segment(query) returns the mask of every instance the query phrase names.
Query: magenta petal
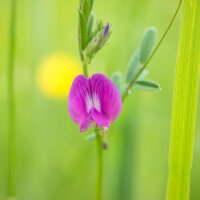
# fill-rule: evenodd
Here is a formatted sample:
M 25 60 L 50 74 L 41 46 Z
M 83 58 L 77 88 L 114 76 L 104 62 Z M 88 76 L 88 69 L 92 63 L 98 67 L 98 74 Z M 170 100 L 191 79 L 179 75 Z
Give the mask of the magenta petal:
M 115 120 L 120 113 L 122 109 L 122 102 L 121 97 L 117 89 L 113 83 L 112 81 L 102 74 L 96 74 L 92 76 L 90 80 L 91 90 L 94 93 L 96 93 L 100 100 L 101 104 L 101 114 L 107 119 L 109 123 Z
M 70 116 L 77 124 L 81 125 L 81 124 L 85 119 L 87 117 L 87 113 L 85 103 L 86 96 L 88 95 L 88 80 L 85 76 L 81 75 L 78 75 L 73 82 L 68 98 L 68 109 Z
M 87 130 L 91 125 L 103 127 L 108 128 L 111 122 L 117 118 L 121 111 L 122 107 L 122 102 L 121 97 L 117 89 L 110 79 L 102 74 L 94 74 L 91 78 L 87 79 L 85 76 L 81 75 L 77 76 L 73 82 L 69 95 L 68 100 L 68 109 L 70 116 L 76 123 L 80 125 L 80 132 Z
M 109 128 L 109 125 L 108 121 L 100 112 L 95 109 L 93 109 L 91 113 L 93 121 L 96 122 L 97 125 L 100 126 L 107 128 Z
M 103 127 L 109 128 L 109 124 L 107 119 L 98 111 L 96 109 L 92 109 L 89 114 L 82 123 L 80 127 L 80 131 L 83 132 L 85 131 L 92 126 L 96 127 L 96 125 Z
M 87 116 L 81 124 L 80 127 L 80 132 L 84 132 L 85 131 L 89 128 L 90 128 L 90 127 L 92 124 L 92 118 L 91 114 Z

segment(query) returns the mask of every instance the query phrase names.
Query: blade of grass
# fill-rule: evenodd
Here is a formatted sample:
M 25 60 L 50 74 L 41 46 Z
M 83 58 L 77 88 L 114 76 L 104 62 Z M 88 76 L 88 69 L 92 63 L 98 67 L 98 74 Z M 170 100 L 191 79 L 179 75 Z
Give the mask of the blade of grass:
M 10 30 L 8 54 L 8 66 L 7 75 L 8 105 L 8 198 L 10 199 L 14 199 L 15 197 L 15 135 L 14 131 L 15 123 L 15 115 L 14 94 L 14 85 L 13 81 L 14 73 L 14 66 L 15 40 L 15 36 L 16 16 L 16 6 L 17 2 L 16 0 L 12 0 L 11 2 L 10 21 Z
M 169 170 L 168 184 L 167 195 L 167 200 L 189 200 L 190 182 L 190 176 L 192 164 L 193 151 L 195 130 L 196 114 L 197 108 L 198 90 L 199 78 L 200 56 L 200 0 L 184 0 L 183 13 L 181 25 L 178 52 L 177 59 L 173 101 L 172 118 L 172 123 L 170 141 Z

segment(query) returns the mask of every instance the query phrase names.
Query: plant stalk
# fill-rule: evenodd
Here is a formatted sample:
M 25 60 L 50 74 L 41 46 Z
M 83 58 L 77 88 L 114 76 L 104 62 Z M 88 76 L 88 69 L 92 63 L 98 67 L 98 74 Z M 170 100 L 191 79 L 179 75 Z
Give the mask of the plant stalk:
M 16 19 L 16 13 L 17 1 L 15 0 L 11 0 L 10 24 L 9 47 L 8 50 L 8 61 L 7 80 L 8 100 L 8 199 L 15 199 L 15 109 L 14 88 L 14 67 L 15 47 L 15 39 Z
M 101 137 L 99 133 L 96 133 L 97 137 L 97 165 L 97 177 L 96 182 L 97 180 L 96 187 L 96 200 L 102 200 L 102 194 L 103 178 L 103 146 Z
M 87 64 L 83 64 L 83 73 L 86 77 L 90 76 L 88 74 L 88 65 Z
M 172 18 L 171 19 L 169 24 L 163 34 L 153 51 L 147 60 L 145 64 L 142 65 L 139 71 L 135 77 L 126 88 L 126 89 L 122 97 L 122 101 L 124 102 L 129 92 L 136 81 L 143 71 L 147 66 L 159 48 L 165 38 L 171 27 L 178 13 L 178 10 L 179 12 L 181 6 L 182 0 L 179 0 L 179 2 L 175 12 Z

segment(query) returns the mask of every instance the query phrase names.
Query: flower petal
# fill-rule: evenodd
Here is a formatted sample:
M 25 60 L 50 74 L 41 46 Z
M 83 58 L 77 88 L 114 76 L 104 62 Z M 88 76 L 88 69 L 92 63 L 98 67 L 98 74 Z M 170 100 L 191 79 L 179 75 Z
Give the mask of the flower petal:
M 89 128 L 94 125 L 95 126 L 97 125 L 103 127 L 109 128 L 109 124 L 107 119 L 97 110 L 94 108 L 93 108 L 85 119 L 82 123 L 80 127 L 80 132 L 84 132 L 85 131 Z
M 80 132 L 84 132 L 85 131 L 93 125 L 92 121 L 92 117 L 90 113 L 84 120 L 81 124 L 80 127 Z
M 95 123 L 100 126 L 104 127 L 109 128 L 109 124 L 107 119 L 102 115 L 103 114 L 98 111 L 99 110 L 93 109 L 91 112 L 92 118 Z
M 92 95 L 96 94 L 99 98 L 101 105 L 101 114 L 108 120 L 108 124 L 109 123 L 116 119 L 117 117 L 120 113 L 122 109 L 122 102 L 121 97 L 117 89 L 111 80 L 106 77 L 105 75 L 101 74 L 95 74 L 89 79 L 90 83 L 90 91 L 94 94 Z
M 88 80 L 85 76 L 81 75 L 80 75 L 76 77 L 71 87 L 68 99 L 68 111 L 73 121 L 80 125 L 81 125 L 84 120 L 86 119 L 87 115 L 86 105 L 85 99 L 87 98 L 88 94 L 89 84 Z
M 108 128 L 111 122 L 117 118 L 121 111 L 122 107 L 122 102 L 121 97 L 117 89 L 110 79 L 102 74 L 94 74 L 91 78 L 87 79 L 85 76 L 81 75 L 77 76 L 73 82 L 69 95 L 68 100 L 68 109 L 70 116 L 74 122 L 80 125 L 80 131 L 82 132 L 88 129 L 91 125 L 104 127 Z

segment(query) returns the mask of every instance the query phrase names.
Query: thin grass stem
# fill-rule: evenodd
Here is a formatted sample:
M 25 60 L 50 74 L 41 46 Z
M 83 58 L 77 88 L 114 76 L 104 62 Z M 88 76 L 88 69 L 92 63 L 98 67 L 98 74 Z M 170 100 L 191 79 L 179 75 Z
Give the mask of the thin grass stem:
M 7 78 L 7 82 L 8 102 L 8 199 L 15 199 L 15 108 L 14 87 L 14 68 L 15 48 L 15 40 L 16 20 L 16 12 L 17 2 L 16 0 L 12 0 L 11 2 L 10 21 L 10 33 L 9 38 L 8 59 L 8 63 Z

